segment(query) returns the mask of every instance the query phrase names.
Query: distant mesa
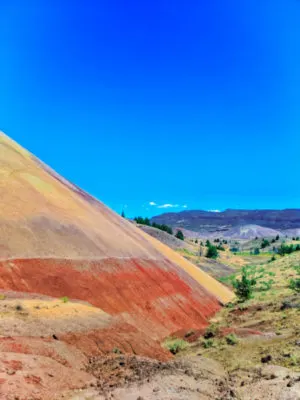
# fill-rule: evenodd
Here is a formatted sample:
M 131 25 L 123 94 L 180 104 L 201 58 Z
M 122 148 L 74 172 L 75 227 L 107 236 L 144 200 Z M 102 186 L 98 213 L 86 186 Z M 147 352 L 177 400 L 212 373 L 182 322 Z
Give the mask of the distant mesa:
M 163 359 L 168 356 L 157 341 L 179 330 L 205 327 L 210 317 L 224 304 L 233 298 L 232 292 L 172 250 L 112 211 L 103 204 L 57 174 L 4 134 L 0 132 L 0 290 L 33 293 L 59 298 L 64 297 L 87 302 L 99 308 L 108 316 L 106 328 L 96 334 L 102 338 L 102 349 L 114 348 L 114 341 L 127 348 L 130 341 L 131 351 Z
M 230 231 L 227 235 L 231 236 L 231 228 L 244 227 L 244 231 L 258 230 L 258 237 L 261 230 L 254 227 L 268 228 L 272 230 L 281 232 L 286 230 L 290 235 L 294 229 L 300 230 L 300 209 L 270 210 L 235 210 L 229 209 L 221 212 L 214 212 L 198 210 L 188 210 L 175 213 L 165 213 L 154 217 L 150 220 L 159 224 L 165 224 L 170 226 L 186 230 L 186 236 L 192 237 L 192 233 L 187 232 L 195 232 L 201 236 L 208 236 L 211 234 L 217 234 L 220 236 L 226 236 L 226 232 Z M 265 231 L 272 236 L 275 232 L 270 231 Z

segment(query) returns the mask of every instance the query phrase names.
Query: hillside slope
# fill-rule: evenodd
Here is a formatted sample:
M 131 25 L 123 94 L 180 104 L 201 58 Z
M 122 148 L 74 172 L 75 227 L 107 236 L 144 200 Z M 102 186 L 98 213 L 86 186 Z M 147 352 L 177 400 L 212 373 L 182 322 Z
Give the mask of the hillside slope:
M 132 352 L 162 359 L 171 357 L 158 343 L 166 336 L 180 329 L 205 328 L 208 318 L 220 308 L 220 302 L 227 302 L 233 297 L 230 291 L 167 247 L 162 248 L 161 244 L 110 210 L 104 205 L 61 177 L 3 134 L 0 134 L 0 285 L 1 297 L 16 293 L 15 297 L 43 295 L 84 301 L 100 309 L 102 323 L 94 322 L 78 332 L 78 328 L 72 322 L 72 317 L 64 326 L 59 338 L 68 346 L 74 346 L 86 355 L 111 352 L 115 346 L 126 352 Z M 9 333 L 11 337 L 18 336 L 18 342 L 7 347 L 8 342 L 4 337 L 5 351 L 25 353 L 40 354 L 45 343 L 38 338 L 30 341 L 21 335 L 26 334 L 17 328 Z M 38 322 L 34 321 L 30 330 L 35 337 L 39 330 L 34 328 Z M 50 340 L 57 349 L 56 339 L 42 335 L 44 340 Z M 15 310 L 23 310 L 21 304 Z M 72 352 L 69 347 L 64 352 Z

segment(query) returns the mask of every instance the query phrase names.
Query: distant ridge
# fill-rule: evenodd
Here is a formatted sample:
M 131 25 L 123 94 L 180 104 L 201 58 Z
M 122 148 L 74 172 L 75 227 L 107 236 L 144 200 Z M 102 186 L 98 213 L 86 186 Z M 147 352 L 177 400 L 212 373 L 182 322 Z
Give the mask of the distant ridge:
M 151 222 L 162 223 L 169 225 L 173 227 L 182 228 L 200 233 L 205 232 L 225 232 L 234 227 L 246 225 L 256 225 L 277 230 L 295 229 L 300 227 L 300 209 L 295 209 L 273 210 L 268 209 L 262 210 L 241 210 L 227 209 L 220 212 L 216 212 L 200 210 L 187 210 L 175 213 L 166 213 L 156 216 L 151 219 Z

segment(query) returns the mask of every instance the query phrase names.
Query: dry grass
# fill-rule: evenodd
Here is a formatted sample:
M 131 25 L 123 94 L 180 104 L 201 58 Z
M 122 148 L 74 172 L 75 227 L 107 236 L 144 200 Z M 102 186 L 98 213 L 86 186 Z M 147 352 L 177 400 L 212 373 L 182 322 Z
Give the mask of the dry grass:
M 227 344 L 224 335 L 218 335 L 213 338 L 214 346 L 204 349 L 201 339 L 186 350 L 185 354 L 200 354 L 221 362 L 229 371 L 261 365 L 261 358 L 269 354 L 272 358 L 272 364 L 288 367 L 296 371 L 300 371 L 300 346 L 296 344 L 300 337 L 300 296 L 288 287 L 289 282 L 297 273 L 294 267 L 300 265 L 300 252 L 277 259 L 275 262 L 264 264 L 266 271 L 275 273 L 274 279 L 275 283 L 271 289 L 263 292 L 255 291 L 252 299 L 244 303 L 237 303 L 230 307 L 223 308 L 212 321 L 221 333 L 225 329 L 234 329 L 239 337 L 238 343 L 233 346 Z M 254 331 L 261 332 L 260 335 L 251 335 Z

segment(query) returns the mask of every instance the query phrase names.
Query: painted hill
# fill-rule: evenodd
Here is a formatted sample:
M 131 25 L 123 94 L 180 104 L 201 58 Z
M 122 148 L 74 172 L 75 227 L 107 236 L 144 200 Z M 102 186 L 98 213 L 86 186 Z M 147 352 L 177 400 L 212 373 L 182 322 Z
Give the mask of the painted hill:
M 214 212 L 198 210 L 188 210 L 175 213 L 167 213 L 156 216 L 151 219 L 151 222 L 166 224 L 173 227 L 179 227 L 198 232 L 212 232 L 217 231 L 222 232 L 226 231 L 235 226 L 248 225 L 257 225 L 270 228 L 277 230 L 297 228 L 300 228 L 300 209 L 270 210 L 236 210 L 228 209 L 221 212 Z
M 2 299 L 12 295 L 18 299 L 46 296 L 50 303 L 61 297 L 75 301 L 73 314 L 63 310 L 52 323 L 49 318 L 47 328 L 42 324 L 40 328 L 35 307 L 27 305 L 27 317 L 33 315 L 30 323 L 15 329 L 8 329 L 10 340 L 3 335 L 0 339 L 0 364 L 7 361 L 7 353 L 20 353 L 23 367 L 36 372 L 34 382 L 43 378 L 37 363 L 42 362 L 38 357 L 49 357 L 56 362 L 65 357 L 88 357 L 94 354 L 107 354 L 117 347 L 124 352 L 132 352 L 165 360 L 170 355 L 159 344 L 163 338 L 178 330 L 203 329 L 207 324 L 207 319 L 219 309 L 221 304 L 231 300 L 233 296 L 228 289 L 163 244 L 156 240 L 113 212 L 100 202 L 60 176 L 6 136 L 0 132 L 0 288 Z M 87 317 L 88 313 L 75 304 L 80 300 L 89 306 L 90 314 L 94 313 L 93 305 L 98 311 L 97 318 Z M 41 395 L 42 399 L 54 398 L 53 393 L 47 394 L 46 389 Z M 82 316 L 82 322 L 73 322 L 74 315 Z M 71 372 L 64 371 L 67 384 Z M 34 359 L 23 355 L 26 354 L 39 355 Z M 23 309 L 21 305 L 15 308 L 22 314 Z M 72 366 L 69 361 L 65 361 L 64 366 Z M 20 322 L 11 326 L 19 326 Z

